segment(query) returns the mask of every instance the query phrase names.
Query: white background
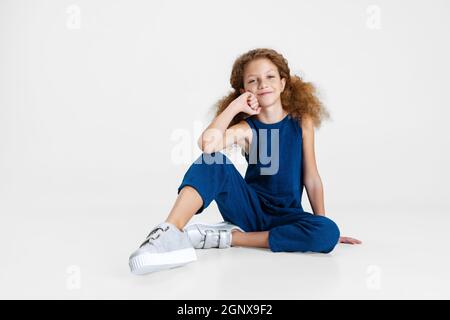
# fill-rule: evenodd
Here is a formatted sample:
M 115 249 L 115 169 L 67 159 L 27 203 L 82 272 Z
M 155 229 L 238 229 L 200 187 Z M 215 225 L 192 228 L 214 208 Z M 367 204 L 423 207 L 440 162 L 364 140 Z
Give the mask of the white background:
M 233 1 L 10 1 L 0 0 L 0 298 L 412 298 L 450 298 L 448 270 L 449 182 L 450 138 L 448 122 L 450 102 L 448 93 L 450 9 L 449 1 Z M 233 60 L 242 53 L 257 47 L 270 47 L 285 55 L 292 72 L 314 83 L 332 118 L 316 131 L 316 157 L 324 188 L 326 215 L 338 222 L 342 233 L 365 241 L 360 247 L 340 245 L 329 255 L 288 253 L 275 254 L 265 250 L 238 248 L 198 252 L 200 260 L 188 266 L 137 278 L 128 273 L 127 258 L 154 225 L 164 220 L 172 205 L 183 174 L 201 152 L 193 146 L 201 131 L 212 119 L 214 102 L 230 91 L 229 78 Z M 220 215 L 214 202 L 196 221 L 220 221 Z M 176 155 L 181 142 L 189 144 L 182 162 Z M 196 290 L 200 278 L 212 291 Z M 304 190 L 303 207 L 311 210 Z M 238 170 L 246 172 L 242 161 Z

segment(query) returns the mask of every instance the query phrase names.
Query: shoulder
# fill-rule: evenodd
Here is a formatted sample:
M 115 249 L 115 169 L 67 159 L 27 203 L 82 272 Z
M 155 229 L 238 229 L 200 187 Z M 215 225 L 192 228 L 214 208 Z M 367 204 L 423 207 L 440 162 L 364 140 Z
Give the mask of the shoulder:
M 314 128 L 314 122 L 310 115 L 303 115 L 301 120 L 302 126 L 302 134 L 304 167 L 303 166 L 304 180 L 304 184 L 309 185 L 315 181 L 316 181 L 319 176 L 316 161 L 315 155 Z

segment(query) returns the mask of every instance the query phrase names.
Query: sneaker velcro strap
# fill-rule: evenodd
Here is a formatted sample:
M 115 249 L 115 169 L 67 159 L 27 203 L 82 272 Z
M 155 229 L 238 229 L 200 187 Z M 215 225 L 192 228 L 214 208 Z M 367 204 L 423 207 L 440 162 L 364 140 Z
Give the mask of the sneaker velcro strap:
M 228 240 L 228 231 L 224 230 L 219 230 L 219 248 L 227 248 L 229 247 Z
M 217 239 L 218 235 L 212 230 L 205 230 L 205 237 L 204 241 L 203 246 L 204 249 L 218 247 L 218 241 Z

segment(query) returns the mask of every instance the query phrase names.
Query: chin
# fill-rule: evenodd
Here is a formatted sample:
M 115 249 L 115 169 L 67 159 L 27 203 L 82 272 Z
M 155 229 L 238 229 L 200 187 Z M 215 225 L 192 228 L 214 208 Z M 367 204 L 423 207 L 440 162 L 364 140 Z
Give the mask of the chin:
M 276 103 L 276 99 L 271 100 L 273 99 L 269 100 L 271 101 L 259 101 L 259 106 L 264 107 L 262 108 L 270 106 Z

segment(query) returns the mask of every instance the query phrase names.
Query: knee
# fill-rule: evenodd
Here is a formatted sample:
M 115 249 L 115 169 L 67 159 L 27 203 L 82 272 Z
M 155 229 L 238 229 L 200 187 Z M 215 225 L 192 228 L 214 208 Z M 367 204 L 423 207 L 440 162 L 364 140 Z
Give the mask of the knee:
M 336 223 L 332 220 L 326 217 L 324 217 L 325 219 L 322 226 L 324 235 L 324 239 L 325 239 L 323 248 L 324 248 L 322 252 L 327 253 L 331 252 L 337 244 L 339 241 L 340 236 L 340 232 L 339 228 Z
M 328 253 L 332 251 L 338 242 L 340 236 L 340 232 L 338 227 L 334 221 L 326 217 L 322 216 L 317 216 L 315 221 L 316 226 L 315 230 L 310 234 L 309 241 L 310 251 L 324 253 Z
M 224 168 L 223 164 L 232 164 L 231 160 L 223 153 L 221 152 L 215 152 L 211 153 L 203 152 L 194 162 L 194 164 L 206 165 L 207 167 L 212 168 L 217 168 L 221 169 Z
M 213 192 L 225 185 L 229 179 L 229 178 L 234 172 L 231 171 L 234 166 L 227 156 L 220 152 L 208 153 L 203 152 L 190 166 L 184 174 L 181 185 L 178 188 L 178 194 L 184 185 L 192 185 L 196 187 L 197 191 L 200 190 L 199 194 L 204 194 Z
M 208 176 L 223 175 L 226 166 L 222 165 L 226 163 L 226 156 L 219 152 L 211 153 L 207 153 L 203 152 L 189 167 L 185 173 L 185 177 L 190 177 Z

